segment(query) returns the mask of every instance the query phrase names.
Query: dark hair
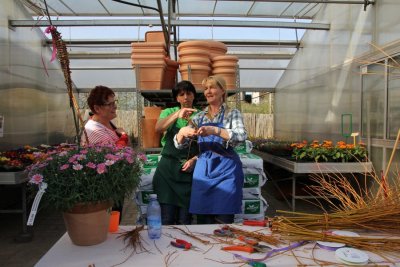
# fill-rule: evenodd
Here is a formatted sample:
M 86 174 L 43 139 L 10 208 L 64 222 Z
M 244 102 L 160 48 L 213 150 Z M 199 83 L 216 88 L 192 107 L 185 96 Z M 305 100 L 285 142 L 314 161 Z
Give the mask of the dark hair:
M 92 89 L 87 99 L 87 102 L 90 109 L 91 109 L 92 113 L 96 114 L 94 107 L 96 105 L 100 106 L 105 104 L 110 96 L 115 96 L 115 93 L 109 88 L 105 86 L 99 85 Z
M 193 104 L 196 103 L 197 97 L 196 90 L 193 84 L 189 81 L 184 80 L 176 84 L 176 85 L 172 90 L 172 94 L 175 101 L 180 92 L 190 92 L 194 94 L 194 97 Z

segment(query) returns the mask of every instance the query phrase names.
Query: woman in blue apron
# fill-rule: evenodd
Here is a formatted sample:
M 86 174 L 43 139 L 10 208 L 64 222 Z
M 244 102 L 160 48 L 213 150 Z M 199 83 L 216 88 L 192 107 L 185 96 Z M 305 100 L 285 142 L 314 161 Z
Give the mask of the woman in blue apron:
M 187 146 L 191 138 L 197 137 L 197 141 L 199 145 L 199 153 L 193 176 L 192 188 L 192 192 L 190 200 L 190 213 L 197 214 L 202 219 L 202 223 L 233 223 L 235 214 L 241 213 L 242 197 L 242 190 L 244 177 L 242 168 L 242 164 L 239 157 L 233 148 L 240 143 L 246 141 L 247 135 L 240 110 L 234 109 L 228 109 L 226 102 L 226 91 L 225 80 L 220 76 L 211 76 L 203 80 L 204 92 L 208 105 L 204 110 L 193 117 L 194 126 L 190 125 L 181 129 L 174 139 L 176 148 L 182 148 Z

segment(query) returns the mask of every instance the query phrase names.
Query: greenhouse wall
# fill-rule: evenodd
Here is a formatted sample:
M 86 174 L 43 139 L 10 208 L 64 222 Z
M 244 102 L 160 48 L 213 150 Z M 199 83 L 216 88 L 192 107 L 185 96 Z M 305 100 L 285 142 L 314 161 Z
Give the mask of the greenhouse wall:
M 307 31 L 301 42 L 301 47 L 294 57 L 277 85 L 275 100 L 275 135 L 277 139 L 292 140 L 309 140 L 317 139 L 321 141 L 328 139 L 335 141 L 343 140 L 349 142 L 353 142 L 353 138 L 348 136 L 353 132 L 363 132 L 363 137 L 368 137 L 367 129 L 361 129 L 362 100 L 362 82 L 360 65 L 367 63 L 361 60 L 365 54 L 377 52 L 384 58 L 385 54 L 380 51 L 380 47 L 385 47 L 400 40 L 400 20 L 398 14 L 398 0 L 380 0 L 367 7 L 365 12 L 363 5 L 335 4 L 324 5 L 315 18 L 314 22 L 330 23 L 330 31 Z M 368 138 L 361 139 L 367 143 L 374 166 L 378 167 L 377 171 L 386 168 L 390 154 L 387 150 L 393 148 L 394 139 L 385 142 Z M 376 74 L 376 79 L 384 80 L 384 73 Z M 372 147 L 385 147 L 388 149 L 378 149 L 379 153 Z M 357 137 L 358 142 L 361 137 Z
M 0 150 L 17 148 L 23 145 L 53 144 L 65 141 L 74 135 L 73 117 L 69 107 L 69 102 L 66 92 L 66 87 L 59 63 L 55 60 L 50 63 L 51 53 L 49 48 L 43 45 L 44 35 L 40 28 L 10 28 L 8 19 L 31 19 L 19 1 L 6 0 L 1 3 L 0 16 L 0 116 L 4 117 L 3 133 L 0 139 Z

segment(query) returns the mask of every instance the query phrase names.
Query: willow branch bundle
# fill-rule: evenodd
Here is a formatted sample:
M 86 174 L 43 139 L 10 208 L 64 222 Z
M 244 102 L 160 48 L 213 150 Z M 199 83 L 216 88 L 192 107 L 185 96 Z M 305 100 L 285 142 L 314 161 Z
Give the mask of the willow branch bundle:
M 356 186 L 350 184 L 347 178 L 340 175 L 335 176 L 329 175 L 319 175 L 312 178 L 319 185 L 310 187 L 313 192 L 313 194 L 329 203 L 333 210 L 333 213 L 315 214 L 311 214 L 294 212 L 278 211 L 279 214 L 289 215 L 288 217 L 278 216 L 274 218 L 272 231 L 282 232 L 282 225 L 292 223 L 307 229 L 322 229 L 326 230 L 331 229 L 365 229 L 391 233 L 395 232 L 400 234 L 400 188 L 399 177 L 390 187 L 375 175 L 371 173 L 370 176 L 380 188 L 385 187 L 385 194 L 381 194 L 379 189 L 377 195 L 368 190 L 368 186 L 366 182 L 363 184 L 357 181 Z M 334 204 L 332 198 L 339 200 L 339 204 Z
M 258 232 L 253 232 L 244 230 L 228 225 L 227 225 L 223 227 L 238 235 L 241 235 L 259 240 L 265 242 L 269 244 L 276 245 L 280 243 L 278 239 L 275 237 L 270 235 L 266 235 L 262 233 Z
M 314 231 L 300 226 L 289 221 L 280 224 L 279 226 L 281 234 L 286 240 L 297 241 L 323 241 L 344 243 L 345 244 L 353 247 L 378 253 L 378 252 L 397 253 L 400 251 L 400 237 L 389 237 L 385 236 L 367 237 L 353 237 L 333 235 L 329 234 L 324 231 Z
M 370 173 L 364 177 L 365 179 L 364 183 L 358 182 L 351 184 L 347 178 L 341 175 L 317 175 L 312 178 L 318 185 L 309 187 L 316 196 L 323 199 L 331 205 L 333 212 L 320 214 L 311 214 L 298 212 L 280 211 L 277 212 L 283 215 L 274 217 L 272 225 L 272 231 L 279 233 L 287 239 L 299 241 L 302 240 L 311 240 L 315 241 L 319 240 L 344 243 L 351 246 L 372 251 L 396 252 L 400 251 L 400 236 L 393 237 L 394 234 L 400 234 L 400 178 L 398 173 L 395 180 L 391 185 L 387 185 L 384 180 L 380 179 L 374 173 Z M 352 237 L 336 236 L 327 234 L 328 229 L 361 229 L 379 232 L 383 236 L 375 237 Z M 368 188 L 367 177 L 369 177 L 380 187 L 374 195 Z M 339 204 L 334 204 L 332 198 L 339 200 Z M 382 188 L 385 194 L 381 194 Z M 391 234 L 389 238 L 387 234 Z
M 62 69 L 69 98 L 71 103 L 71 107 L 76 113 L 81 124 L 83 126 L 84 122 L 76 99 L 73 93 L 72 87 L 72 83 L 70 65 L 69 57 L 65 43 L 62 39 L 61 35 L 55 27 L 51 26 L 49 29 L 53 40 L 53 43 L 57 51 L 57 57 L 60 63 Z M 84 129 L 84 133 L 87 143 L 89 143 L 86 131 Z M 77 133 L 80 131 L 77 129 Z

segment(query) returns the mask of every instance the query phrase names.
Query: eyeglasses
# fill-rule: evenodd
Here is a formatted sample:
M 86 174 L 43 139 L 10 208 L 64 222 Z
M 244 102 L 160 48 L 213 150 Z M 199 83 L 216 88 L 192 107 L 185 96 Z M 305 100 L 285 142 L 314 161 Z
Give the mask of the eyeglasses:
M 107 103 L 101 104 L 104 106 L 111 106 L 116 107 L 118 103 L 118 100 L 114 100 L 114 101 Z

